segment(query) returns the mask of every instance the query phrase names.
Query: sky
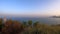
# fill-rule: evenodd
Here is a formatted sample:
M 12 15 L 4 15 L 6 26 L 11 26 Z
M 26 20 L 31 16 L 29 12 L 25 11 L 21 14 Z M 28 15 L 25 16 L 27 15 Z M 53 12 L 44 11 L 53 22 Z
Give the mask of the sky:
M 22 16 L 20 15 L 25 16 L 47 16 L 56 15 L 60 15 L 60 0 L 0 0 L 0 15 L 15 15 L 15 16 L 17 15 Z

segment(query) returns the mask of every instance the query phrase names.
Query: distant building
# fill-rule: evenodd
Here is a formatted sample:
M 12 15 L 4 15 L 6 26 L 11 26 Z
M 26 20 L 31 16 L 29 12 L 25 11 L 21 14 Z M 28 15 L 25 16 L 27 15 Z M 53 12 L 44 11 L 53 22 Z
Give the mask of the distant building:
M 7 20 L 7 18 L 5 16 L 3 19 L 4 24 Z

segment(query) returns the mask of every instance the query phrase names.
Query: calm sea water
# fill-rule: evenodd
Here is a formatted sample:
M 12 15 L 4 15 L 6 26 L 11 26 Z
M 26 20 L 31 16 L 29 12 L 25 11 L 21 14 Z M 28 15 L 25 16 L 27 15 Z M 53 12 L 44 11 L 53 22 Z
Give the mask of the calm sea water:
M 25 21 L 32 20 L 33 22 L 33 23 L 37 21 L 38 21 L 43 24 L 60 24 L 60 18 L 53 18 L 45 17 L 47 18 L 43 17 L 45 18 L 39 17 L 41 18 L 37 18 L 25 17 L 13 17 L 10 19 L 15 20 L 17 20 L 23 22 L 21 21 Z M 8 18 L 9 20 L 9 17 Z
M 42 17 L 38 18 L 34 18 L 26 17 L 22 17 L 16 18 L 18 17 L 14 18 L 13 16 L 12 20 L 24 21 L 32 20 L 34 22 L 38 21 L 43 24 L 60 24 L 60 18 L 47 18 L 49 17 L 45 18 L 40 18 Z

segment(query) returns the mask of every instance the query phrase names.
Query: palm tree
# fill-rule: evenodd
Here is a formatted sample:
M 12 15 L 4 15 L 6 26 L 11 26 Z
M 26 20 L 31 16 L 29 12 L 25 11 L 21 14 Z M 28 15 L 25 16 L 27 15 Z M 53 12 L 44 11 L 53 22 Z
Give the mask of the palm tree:
M 37 21 L 32 25 L 36 27 L 38 24 L 39 26 L 39 22 Z
M 29 20 L 28 23 L 29 26 L 32 26 L 32 20 Z

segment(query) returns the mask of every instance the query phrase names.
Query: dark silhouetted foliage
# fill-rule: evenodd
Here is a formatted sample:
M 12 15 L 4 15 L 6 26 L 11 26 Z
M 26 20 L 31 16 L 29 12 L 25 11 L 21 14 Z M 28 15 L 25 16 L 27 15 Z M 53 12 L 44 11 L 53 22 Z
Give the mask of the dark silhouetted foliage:
M 29 22 L 23 21 L 23 23 L 20 22 L 15 20 L 8 20 L 4 23 L 2 25 L 3 20 L 1 18 L 0 20 L 0 28 L 3 28 L 1 29 L 0 30 L 2 30 L 0 33 L 1 34 L 60 34 L 60 24 L 56 25 L 53 25 L 41 24 L 37 21 L 34 23 L 33 24 L 32 20 L 27 21 Z

